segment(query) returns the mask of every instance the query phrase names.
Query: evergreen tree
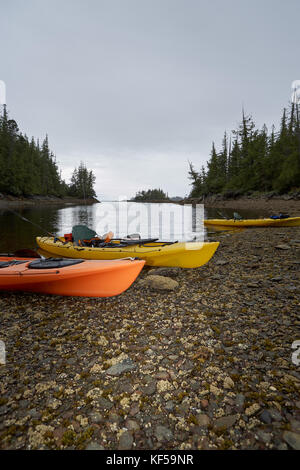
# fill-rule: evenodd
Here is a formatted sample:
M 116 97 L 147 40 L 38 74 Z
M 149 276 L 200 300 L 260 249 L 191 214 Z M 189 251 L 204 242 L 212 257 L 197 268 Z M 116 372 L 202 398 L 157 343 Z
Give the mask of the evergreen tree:
M 232 191 L 242 193 L 250 191 L 266 191 L 275 190 L 281 193 L 300 187 L 300 133 L 299 108 L 297 104 L 291 104 L 289 112 L 284 108 L 279 130 L 277 134 L 273 125 L 269 136 L 267 127 L 264 125 L 261 130 L 255 129 L 255 125 L 251 116 L 246 116 L 243 109 L 242 120 L 238 128 L 232 132 L 234 142 L 231 146 L 231 135 L 229 146 L 227 134 L 225 132 L 222 144 L 222 150 L 218 153 L 213 142 L 211 154 L 207 164 L 207 170 L 203 168 L 201 174 L 196 171 L 190 162 L 189 172 L 192 188 L 190 195 L 194 197 L 211 193 L 216 193 Z
M 15 120 L 9 119 L 6 106 L 4 106 L 2 116 L 0 113 L 0 192 L 17 196 L 42 195 L 56 196 L 61 197 L 72 192 L 76 193 L 76 197 L 94 197 L 95 193 L 94 189 L 95 177 L 92 172 L 87 170 L 82 163 L 78 170 L 79 180 L 75 182 L 75 188 L 66 184 L 62 179 L 57 164 L 55 155 L 49 150 L 48 136 L 45 137 L 42 146 L 32 138 L 30 143 L 26 135 L 22 135 Z
M 86 167 L 82 161 L 77 169 L 75 168 L 71 178 L 71 183 L 69 187 L 69 195 L 82 199 L 86 199 L 95 197 L 96 195 L 94 188 L 95 181 L 95 177 L 92 171 L 88 171 Z

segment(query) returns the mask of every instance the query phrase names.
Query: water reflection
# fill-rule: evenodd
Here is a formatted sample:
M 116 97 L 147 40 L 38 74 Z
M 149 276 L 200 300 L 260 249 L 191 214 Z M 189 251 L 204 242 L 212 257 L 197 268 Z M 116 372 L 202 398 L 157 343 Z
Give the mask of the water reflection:
M 36 248 L 35 236 L 47 235 L 48 232 L 58 235 L 71 232 L 73 226 L 79 224 L 87 225 L 99 234 L 112 230 L 116 236 L 125 236 L 129 233 L 140 233 L 143 238 L 158 238 L 167 240 L 194 240 L 201 241 L 213 237 L 219 228 L 211 227 L 207 230 L 203 225 L 203 218 L 232 218 L 234 209 L 218 209 L 204 208 L 200 205 L 198 206 L 171 204 L 117 203 L 103 202 L 101 204 L 72 206 L 52 206 L 20 207 L 12 209 L 21 216 L 30 220 L 32 224 L 25 221 L 12 212 L 8 208 L 0 209 L 0 252 L 12 252 L 18 249 L 29 248 Z M 240 215 L 245 218 L 256 218 L 265 214 L 257 211 L 251 211 L 239 210 Z M 37 224 L 40 228 L 33 224 Z
M 0 209 L 0 252 L 11 252 L 18 249 L 29 248 L 33 248 L 36 246 L 35 237 L 42 234 L 45 235 L 49 232 L 55 234 L 59 228 L 59 213 L 57 207 L 39 207 L 33 208 L 21 207 L 13 210 L 21 216 L 30 220 L 32 224 L 23 220 L 8 209 Z M 45 230 L 39 229 L 36 225 L 42 226 Z

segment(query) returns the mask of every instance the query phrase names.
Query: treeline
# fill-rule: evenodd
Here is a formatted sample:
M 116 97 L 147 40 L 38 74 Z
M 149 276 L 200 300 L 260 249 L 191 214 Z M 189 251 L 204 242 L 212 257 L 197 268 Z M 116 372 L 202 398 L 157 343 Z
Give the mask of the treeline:
M 142 201 L 161 200 L 167 200 L 169 199 L 167 194 L 161 189 L 149 189 L 151 190 L 144 191 L 144 190 L 137 192 L 134 198 L 132 199 L 135 201 Z
M 50 152 L 47 135 L 42 144 L 41 144 L 33 138 L 30 141 L 27 136 L 21 133 L 15 120 L 9 118 L 6 106 L 4 106 L 2 116 L 0 113 L 0 192 L 15 196 L 32 196 L 37 195 L 62 197 L 66 196 L 89 197 L 95 196 L 95 192 L 93 188 L 95 181 L 94 175 L 86 169 L 82 163 L 79 168 L 74 170 L 70 186 L 62 178 L 56 162 L 56 158 L 51 150 Z
M 243 194 L 251 192 L 266 192 L 275 191 L 282 194 L 294 190 L 299 190 L 300 186 L 300 126 L 298 105 L 292 103 L 289 110 L 284 109 L 279 131 L 275 132 L 274 125 L 269 133 L 265 124 L 261 129 L 257 129 L 251 116 L 242 115 L 242 121 L 236 130 L 235 129 L 229 137 L 225 131 L 221 150 L 217 151 L 213 142 L 210 158 L 205 166 L 203 166 L 200 172 L 196 171 L 192 163 L 190 163 L 189 176 L 192 185 L 191 198 L 205 195 L 221 193 L 234 194 Z

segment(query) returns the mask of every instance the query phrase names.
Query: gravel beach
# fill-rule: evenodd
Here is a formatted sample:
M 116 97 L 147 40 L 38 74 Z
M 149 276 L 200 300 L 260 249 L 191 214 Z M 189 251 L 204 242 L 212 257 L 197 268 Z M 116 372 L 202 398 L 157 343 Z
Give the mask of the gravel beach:
M 30 294 L 0 293 L 0 338 L 6 345 L 6 364 L 0 365 L 0 449 L 161 449 L 170 450 L 225 449 L 300 449 L 300 368 L 292 359 L 292 343 L 300 339 L 299 296 L 300 228 L 262 228 L 231 232 L 220 232 L 214 237 L 222 243 L 208 265 L 192 270 L 146 268 L 128 291 L 115 298 L 103 299 L 72 298 Z

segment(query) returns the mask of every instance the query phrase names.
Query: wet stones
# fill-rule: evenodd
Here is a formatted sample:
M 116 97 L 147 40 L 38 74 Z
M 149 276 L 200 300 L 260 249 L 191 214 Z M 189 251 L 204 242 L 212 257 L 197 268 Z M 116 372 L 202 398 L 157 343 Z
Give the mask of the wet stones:
M 300 433 L 296 433 L 291 431 L 284 431 L 283 436 L 284 441 L 293 449 L 296 450 L 300 450 Z
M 173 435 L 172 431 L 168 428 L 162 425 L 158 425 L 155 427 L 154 434 L 154 435 L 159 442 L 164 442 L 169 441 L 173 439 Z
M 238 419 L 238 415 L 228 415 L 230 416 L 226 416 L 216 419 L 213 423 L 213 428 L 218 431 L 219 430 L 224 429 L 228 429 L 232 427 L 236 423 Z
M 131 432 L 129 431 L 124 431 L 121 435 L 119 441 L 118 450 L 130 450 L 132 447 L 133 441 L 133 437 Z
M 116 364 L 115 364 L 106 370 L 106 374 L 113 376 L 119 376 L 124 373 L 135 369 L 137 367 L 136 366 L 130 358 L 126 358 L 128 359 L 124 359 L 123 361 Z

